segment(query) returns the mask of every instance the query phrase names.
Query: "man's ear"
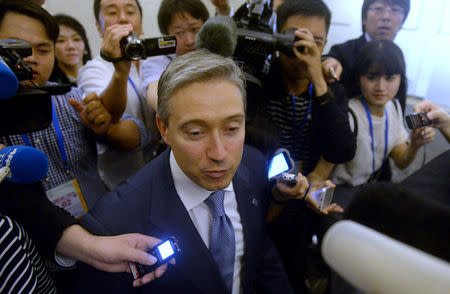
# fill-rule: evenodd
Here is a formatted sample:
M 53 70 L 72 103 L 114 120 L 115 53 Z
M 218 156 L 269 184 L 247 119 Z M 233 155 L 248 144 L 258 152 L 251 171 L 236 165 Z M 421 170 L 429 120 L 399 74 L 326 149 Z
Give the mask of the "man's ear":
M 160 115 L 156 115 L 156 120 L 157 126 L 161 135 L 162 138 L 167 145 L 170 146 L 170 141 L 169 141 L 167 132 L 168 126 L 163 122 L 159 116 Z

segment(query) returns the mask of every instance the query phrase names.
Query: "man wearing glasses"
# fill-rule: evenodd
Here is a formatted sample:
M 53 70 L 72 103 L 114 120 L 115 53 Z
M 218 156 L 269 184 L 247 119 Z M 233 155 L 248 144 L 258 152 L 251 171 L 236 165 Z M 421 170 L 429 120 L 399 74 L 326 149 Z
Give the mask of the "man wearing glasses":
M 374 40 L 393 40 L 406 19 L 410 9 L 410 0 L 364 0 L 362 8 L 362 27 L 363 33 L 359 38 L 350 40 L 344 43 L 332 46 L 329 53 L 325 59 L 323 59 L 322 66 L 328 82 L 335 82 L 336 78 L 340 80 L 346 89 L 348 97 L 353 97 L 360 94 L 359 86 L 353 80 L 352 68 L 354 63 L 367 42 Z M 403 110 L 405 109 L 406 97 L 406 93 L 402 93 L 398 98 Z M 331 77 L 330 68 L 334 69 L 337 77 Z

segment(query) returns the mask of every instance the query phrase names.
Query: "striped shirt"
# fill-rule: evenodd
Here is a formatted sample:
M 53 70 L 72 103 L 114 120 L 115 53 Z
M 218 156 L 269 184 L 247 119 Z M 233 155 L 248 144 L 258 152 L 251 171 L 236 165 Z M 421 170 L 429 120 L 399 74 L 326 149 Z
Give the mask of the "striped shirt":
M 287 95 L 267 98 L 266 111 L 279 131 L 279 137 L 280 139 L 278 148 L 284 148 L 288 149 L 292 157 L 296 161 L 302 161 L 303 163 L 302 170 L 311 171 L 314 167 L 315 163 L 304 159 L 311 159 L 311 148 L 313 148 L 312 135 L 312 119 L 311 110 L 309 113 L 307 118 L 306 116 L 308 111 L 310 100 L 309 93 L 307 92 L 299 96 Z
M 57 293 L 55 286 L 53 281 L 47 272 L 37 250 L 25 231 L 19 224 L 10 218 L 4 215 L 0 215 L 0 293 Z

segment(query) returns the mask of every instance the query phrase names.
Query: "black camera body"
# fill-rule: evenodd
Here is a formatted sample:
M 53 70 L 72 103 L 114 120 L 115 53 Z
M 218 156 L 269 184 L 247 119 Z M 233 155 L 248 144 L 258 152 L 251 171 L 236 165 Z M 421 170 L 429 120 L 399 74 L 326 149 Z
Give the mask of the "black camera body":
M 120 43 L 123 58 L 127 60 L 135 60 L 144 59 L 152 56 L 172 54 L 175 53 L 177 44 L 175 36 L 166 36 L 154 38 L 140 39 L 133 33 L 128 36 L 122 39 Z
M 251 74 L 256 75 L 267 72 L 265 68 L 268 56 L 273 55 L 278 51 L 290 57 L 294 56 L 293 50 L 295 42 L 299 40 L 295 35 L 295 28 L 291 28 L 282 34 L 274 33 L 272 29 L 269 25 L 269 21 L 272 15 L 272 10 L 268 2 L 264 0 L 247 0 L 245 4 L 240 7 L 233 17 L 237 27 L 238 40 L 234 56 L 245 65 Z M 304 48 L 296 48 L 302 52 Z
M 22 59 L 28 56 L 32 55 L 32 48 L 30 44 L 25 41 L 18 39 L 7 39 L 3 40 L 0 40 L 0 57 L 4 62 L 11 70 L 15 75 L 19 81 L 24 80 L 32 80 L 32 68 Z
M 67 93 L 72 87 L 69 85 L 52 85 L 41 87 L 38 86 L 30 87 L 20 84 L 17 90 L 12 96 L 0 99 L 0 137 L 9 135 L 22 134 L 38 131 L 46 128 L 51 124 L 52 118 L 52 111 L 51 96 Z M 30 44 L 22 40 L 10 40 L 0 40 L 0 62 L 3 61 L 19 81 L 26 80 L 32 80 L 32 69 L 30 65 L 22 59 L 32 54 L 32 48 Z
M 406 116 L 405 118 L 408 128 L 413 130 L 422 127 L 427 126 L 432 124 L 432 121 L 428 119 L 428 118 L 425 112 L 420 112 L 422 113 L 411 114 Z

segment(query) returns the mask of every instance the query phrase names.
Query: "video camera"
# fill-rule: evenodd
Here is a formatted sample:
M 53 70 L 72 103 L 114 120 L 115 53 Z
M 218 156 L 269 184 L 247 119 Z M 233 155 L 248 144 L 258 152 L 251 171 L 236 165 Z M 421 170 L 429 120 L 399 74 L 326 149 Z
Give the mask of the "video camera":
M 71 89 L 71 85 L 54 85 L 41 87 L 35 84 L 28 86 L 20 82 L 32 79 L 32 70 L 30 65 L 22 59 L 32 54 L 32 48 L 30 44 L 22 40 L 7 39 L 5 40 L 0 40 L 0 65 L 1 69 L 0 82 L 0 92 L 2 92 L 0 96 L 0 137 L 8 135 L 21 134 L 37 131 L 47 128 L 50 124 L 52 120 L 52 115 L 51 96 L 63 94 L 67 92 Z
M 251 67 L 253 74 L 257 74 L 263 71 L 266 60 L 269 55 L 274 55 L 276 51 L 282 51 L 285 55 L 293 57 L 294 55 L 293 51 L 294 47 L 293 45 L 298 39 L 294 34 L 295 28 L 288 29 L 284 34 L 274 33 L 272 27 L 268 24 L 272 14 L 272 9 L 268 0 L 247 0 L 245 4 L 239 8 L 233 17 L 238 29 L 237 30 L 238 40 L 234 56 L 245 65 Z
M 110 62 L 114 62 L 124 60 L 132 61 L 134 60 L 145 59 L 148 57 L 172 54 L 176 52 L 176 48 L 177 42 L 175 36 L 167 36 L 152 38 L 142 39 L 138 38 L 133 31 L 129 36 L 122 38 L 120 42 L 120 46 L 123 57 L 115 58 L 111 56 L 102 49 L 100 51 L 100 56 L 105 60 Z
M 122 54 L 124 59 L 129 60 L 137 60 L 159 55 L 164 55 L 171 54 L 175 53 L 177 44 L 175 36 L 167 36 L 154 38 L 140 39 L 133 33 L 128 36 L 122 39 L 120 43 L 121 47 Z

